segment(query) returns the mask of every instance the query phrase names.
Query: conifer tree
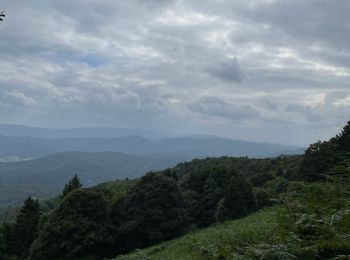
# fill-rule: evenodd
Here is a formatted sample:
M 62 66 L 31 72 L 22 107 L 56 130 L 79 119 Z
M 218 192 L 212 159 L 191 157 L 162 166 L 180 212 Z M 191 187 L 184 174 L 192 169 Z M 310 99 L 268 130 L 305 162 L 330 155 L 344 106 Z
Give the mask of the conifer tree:
M 336 141 L 337 146 L 337 150 L 341 151 L 342 152 L 350 152 L 350 121 L 349 121 L 346 126 L 344 126 L 340 134 L 337 135 L 335 139 Z
M 66 184 L 62 193 L 62 197 L 64 197 L 68 194 L 74 190 L 78 189 L 82 187 L 80 180 L 76 174 L 75 174 L 73 178 Z
M 21 257 L 19 258 L 24 258 L 28 256 L 29 250 L 31 245 L 36 238 L 38 233 L 37 229 L 41 214 L 40 210 L 40 206 L 38 200 L 34 200 L 29 196 L 24 202 L 24 204 L 17 215 L 12 229 L 11 242 L 9 252 L 11 255 L 15 255 Z

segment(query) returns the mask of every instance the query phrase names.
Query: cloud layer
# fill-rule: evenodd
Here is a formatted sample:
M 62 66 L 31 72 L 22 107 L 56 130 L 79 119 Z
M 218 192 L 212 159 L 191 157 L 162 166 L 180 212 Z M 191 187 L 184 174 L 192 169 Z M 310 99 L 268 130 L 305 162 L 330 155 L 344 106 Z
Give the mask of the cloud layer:
M 331 1 L 311 0 L 256 0 L 246 1 L 212 0 L 138 0 L 118 1 L 96 0 L 42 0 L 17 2 L 9 0 L 3 0 L 0 7 L 7 12 L 7 19 L 0 25 L 0 123 L 22 123 L 34 125 L 61 127 L 91 125 L 151 128 L 182 133 L 207 133 L 252 140 L 302 144 L 334 135 L 349 118 L 350 106 L 350 25 L 348 17 L 350 2 L 346 0 Z

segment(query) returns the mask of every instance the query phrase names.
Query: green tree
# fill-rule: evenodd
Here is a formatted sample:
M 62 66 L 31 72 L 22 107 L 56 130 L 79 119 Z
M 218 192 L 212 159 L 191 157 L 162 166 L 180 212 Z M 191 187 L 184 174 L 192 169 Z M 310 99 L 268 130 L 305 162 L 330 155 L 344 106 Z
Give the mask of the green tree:
M 200 204 L 201 206 L 200 211 L 201 217 L 200 215 L 201 223 L 197 226 L 207 226 L 216 221 L 215 216 L 216 208 L 219 201 L 223 196 L 225 188 L 227 184 L 227 180 L 229 180 L 232 174 L 237 174 L 233 171 L 231 171 L 227 168 L 223 166 L 217 166 L 211 170 L 208 176 L 203 188 L 203 192 L 200 197 Z
M 237 193 L 236 195 L 243 200 L 234 199 L 233 204 L 243 202 L 243 206 L 247 208 L 247 209 L 242 210 L 242 215 L 254 210 L 256 207 L 252 189 L 248 182 L 234 170 L 228 167 L 224 164 L 213 164 L 199 170 L 186 174 L 181 183 L 183 197 L 184 197 L 186 208 L 191 221 L 196 227 L 205 227 L 217 221 L 221 221 L 229 218 L 233 218 L 241 215 L 234 211 L 234 207 L 229 203 L 234 196 L 233 193 Z M 232 178 L 236 180 L 236 182 L 232 181 Z M 239 208 L 241 206 L 235 205 Z
M 12 227 L 11 234 L 9 234 L 9 243 L 8 250 L 10 255 L 14 255 L 24 259 L 28 255 L 30 246 L 36 238 L 38 233 L 37 229 L 41 214 L 40 210 L 40 206 L 38 200 L 33 200 L 30 196 L 24 201 L 24 205 L 20 209 L 15 219 L 15 222 Z
M 324 173 L 341 160 L 339 153 L 337 152 L 333 141 L 327 142 L 323 142 L 319 141 L 310 145 L 306 151 L 301 162 L 300 169 L 302 179 L 309 181 L 315 181 L 323 178 L 321 174 Z
M 350 152 L 350 121 L 348 121 L 346 125 L 343 128 L 340 134 L 337 135 L 334 139 L 335 143 L 336 141 L 337 150 L 341 152 Z
M 7 249 L 6 232 L 5 227 L 2 225 L 0 225 L 0 260 L 2 260 L 2 256 L 5 256 L 7 253 Z
M 300 167 L 301 177 L 308 181 L 315 181 L 323 178 L 322 174 L 328 171 L 338 163 L 349 157 L 350 149 L 350 120 L 343 128 L 341 132 L 336 137 L 332 138 L 328 141 L 323 142 L 319 141 L 315 143 L 310 145 L 308 149 L 306 150 L 302 161 Z
M 216 216 L 217 221 L 222 221 L 243 216 L 255 210 L 256 205 L 252 188 L 246 180 L 242 176 L 236 175 L 237 176 L 232 176 L 229 182 L 224 191 L 223 198 L 219 202 L 217 207 Z
M 58 207 L 49 215 L 47 220 L 39 234 L 38 238 L 33 244 L 30 251 L 30 255 L 29 259 L 36 260 L 40 260 L 55 259 L 59 260 L 88 259 L 100 259 L 104 257 L 106 252 L 104 248 L 108 226 L 108 210 L 107 203 L 103 194 L 99 192 L 87 189 L 79 189 L 67 195 Z
M 235 174 L 234 171 L 230 171 L 227 167 L 220 165 L 214 165 L 212 166 L 208 166 L 186 174 L 181 182 L 182 193 L 183 195 L 187 211 L 191 222 L 198 227 L 204 227 L 209 225 L 215 221 L 215 217 L 216 205 L 223 195 L 224 189 L 227 184 L 227 180 L 230 179 L 231 174 Z
M 262 187 L 265 183 L 274 179 L 274 176 L 268 173 L 259 173 L 261 174 L 257 174 L 250 178 L 250 183 L 255 187 Z
M 186 227 L 186 222 L 184 204 L 176 182 L 171 178 L 153 173 L 149 173 L 144 176 L 133 186 L 124 199 L 115 205 L 112 211 L 112 220 L 117 228 L 116 234 L 120 238 L 119 247 L 121 252 L 129 251 L 135 248 L 141 248 L 166 240 L 173 238 L 182 234 Z
M 64 197 L 68 195 L 71 192 L 82 187 L 80 180 L 76 174 L 75 174 L 73 178 L 66 184 L 62 193 L 62 197 Z

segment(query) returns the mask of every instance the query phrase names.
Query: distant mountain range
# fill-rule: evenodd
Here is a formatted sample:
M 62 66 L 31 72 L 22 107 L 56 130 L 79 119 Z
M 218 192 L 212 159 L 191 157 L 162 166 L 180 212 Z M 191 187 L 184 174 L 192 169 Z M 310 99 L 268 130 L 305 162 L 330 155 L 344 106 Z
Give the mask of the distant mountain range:
M 242 141 L 213 136 L 161 137 L 165 134 L 144 130 L 108 128 L 47 129 L 13 125 L 0 125 L 0 209 L 9 205 L 15 205 L 23 201 L 26 196 L 31 195 L 43 198 L 57 195 L 62 189 L 64 185 L 74 174 L 78 174 L 84 184 L 88 186 L 111 180 L 126 178 L 135 178 L 151 170 L 158 170 L 174 166 L 178 163 L 196 158 L 226 156 L 244 156 L 260 158 L 267 157 L 273 157 L 284 154 L 301 154 L 304 148 L 285 145 Z
M 55 128 L 44 128 L 21 125 L 9 124 L 0 124 L 0 135 L 11 136 L 28 136 L 32 137 L 52 139 L 53 138 L 59 138 L 74 137 L 79 138 L 102 137 L 106 138 L 117 137 L 121 137 L 131 135 L 135 135 L 150 139 L 157 139 L 171 136 L 170 134 L 152 130 L 136 128 L 125 128 L 103 127 L 83 127 L 63 129 Z
M 295 154 L 302 153 L 303 148 L 284 145 L 264 143 L 258 143 L 234 140 L 218 137 L 207 136 L 199 137 L 186 137 L 166 138 L 154 140 L 132 135 L 123 137 L 111 138 L 69 138 L 47 139 L 32 137 L 0 136 L 0 157 L 36 158 L 47 155 L 62 152 L 74 151 L 89 152 L 100 152 L 111 151 L 137 155 L 152 154 L 162 154 L 167 153 L 183 155 L 198 156 L 221 156 L 225 155 L 230 156 L 269 157 L 284 154 Z

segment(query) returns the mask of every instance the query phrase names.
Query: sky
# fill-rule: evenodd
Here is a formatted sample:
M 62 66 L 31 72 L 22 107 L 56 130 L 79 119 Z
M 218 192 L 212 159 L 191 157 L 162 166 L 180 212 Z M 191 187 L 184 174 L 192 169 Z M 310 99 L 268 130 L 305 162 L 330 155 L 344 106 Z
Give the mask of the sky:
M 11 123 L 50 127 L 105 126 L 152 129 L 181 134 L 211 134 L 238 139 L 300 145 L 305 145 L 319 139 L 323 140 L 335 135 L 350 118 L 350 0 L 130 0 L 126 1 L 106 0 L 1 0 L 0 7 L 8 15 L 0 25 L 0 123 Z

